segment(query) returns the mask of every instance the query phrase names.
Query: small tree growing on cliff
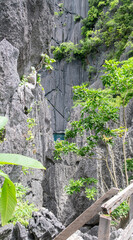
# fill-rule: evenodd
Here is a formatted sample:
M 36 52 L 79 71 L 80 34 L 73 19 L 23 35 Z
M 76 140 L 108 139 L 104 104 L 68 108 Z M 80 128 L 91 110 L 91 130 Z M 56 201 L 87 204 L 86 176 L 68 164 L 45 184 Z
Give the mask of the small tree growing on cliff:
M 110 150 L 112 151 L 112 146 L 116 137 L 120 137 L 122 140 L 123 155 L 125 178 L 128 186 L 128 169 L 133 170 L 132 165 L 133 159 L 128 159 L 128 164 L 127 166 L 126 147 L 126 137 L 128 132 L 126 118 L 125 109 L 130 100 L 133 96 L 133 57 L 127 60 L 122 62 L 115 62 L 114 60 L 106 61 L 104 66 L 105 70 L 105 75 L 101 78 L 105 89 L 89 89 L 87 85 L 77 86 L 73 87 L 74 91 L 74 107 L 80 106 L 81 110 L 79 120 L 71 122 L 71 128 L 66 130 L 65 136 L 65 140 L 55 143 L 55 159 L 58 159 L 61 155 L 69 152 L 73 152 L 81 156 L 85 156 L 86 154 L 91 158 L 95 159 L 94 152 L 95 147 L 99 145 L 102 142 L 106 148 L 106 155 L 101 158 L 105 162 L 111 178 L 114 184 L 114 186 L 118 187 L 115 165 L 115 161 L 114 154 L 110 154 Z M 86 139 L 85 145 L 81 147 L 78 147 L 75 142 L 75 139 L 78 133 L 82 136 L 85 132 L 89 133 Z M 123 121 L 122 125 L 119 125 L 119 116 L 120 108 L 124 109 L 123 110 Z M 111 127 L 112 123 L 118 125 L 117 129 L 112 129 Z M 111 159 L 112 167 L 109 166 L 109 159 Z M 68 186 L 71 187 L 71 184 Z

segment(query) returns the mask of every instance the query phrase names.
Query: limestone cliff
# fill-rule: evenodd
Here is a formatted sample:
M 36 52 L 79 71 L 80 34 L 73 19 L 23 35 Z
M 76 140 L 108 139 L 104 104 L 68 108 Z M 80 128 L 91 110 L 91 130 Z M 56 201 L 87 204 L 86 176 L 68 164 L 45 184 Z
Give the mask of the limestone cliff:
M 16 0 L 2 0 L 0 3 L 0 42 L 4 38 L 10 42 L 13 46 L 19 49 L 18 68 L 19 75 L 21 76 L 24 74 L 28 74 L 31 66 L 36 66 L 40 60 L 40 54 L 45 51 L 48 51 L 51 38 L 52 28 L 53 5 L 51 0 L 20 0 L 22 1 Z
M 63 60 L 54 64 L 54 72 L 50 73 L 46 71 L 42 71 L 41 75 L 42 77 L 42 85 L 44 86 L 46 94 L 45 95 L 49 102 L 52 115 L 52 123 L 53 129 L 55 133 L 63 132 L 66 128 L 67 122 L 70 116 L 72 103 L 72 86 L 81 84 L 87 80 L 87 73 L 82 66 L 81 61 L 77 61 L 69 63 L 67 63 Z M 77 44 L 81 38 L 81 22 L 74 22 L 74 17 L 78 15 L 84 18 L 87 16 L 88 8 L 88 0 L 72 0 L 74 1 L 62 0 L 64 1 L 54 0 L 54 12 L 55 14 L 54 18 L 54 22 L 53 35 L 51 41 L 51 45 L 58 45 L 63 42 L 67 42 L 71 41 Z
M 0 42 L 0 114 L 8 117 L 8 123 L 6 127 L 5 137 L 5 141 L 0 144 L 0 152 L 11 153 L 15 153 L 24 155 L 32 157 L 41 161 L 43 165 L 46 165 L 46 156 L 49 155 L 53 145 L 53 138 L 51 126 L 51 119 L 48 107 L 47 101 L 44 97 L 44 94 L 39 86 L 37 86 L 33 89 L 30 88 L 30 85 L 20 85 L 20 81 L 19 76 L 17 72 L 17 60 L 19 53 L 18 49 L 15 48 L 5 39 Z M 10 166 L 5 168 L 5 170 L 10 176 L 13 181 L 22 181 L 24 185 L 28 185 L 30 188 L 30 190 L 28 198 L 39 206 L 41 207 L 43 204 L 43 196 L 42 181 L 43 181 L 45 172 L 40 170 L 30 172 L 25 176 L 22 171 L 20 167 Z M 29 129 L 29 121 L 33 121 L 33 126 Z
M 17 153 L 29 156 L 37 159 L 46 165 L 46 155 L 49 155 L 53 144 L 53 139 L 51 125 L 51 119 L 46 99 L 44 99 L 44 93 L 39 86 L 33 87 L 32 89 L 28 86 L 20 84 L 20 78 L 24 74 L 29 74 L 31 65 L 36 67 L 40 60 L 40 54 L 45 51 L 48 52 L 51 38 L 53 17 L 53 2 L 49 0 L 33 0 L 26 0 L 18 1 L 14 0 L 8 1 L 2 0 L 0 3 L 0 77 L 0 115 L 5 115 L 9 118 L 6 128 L 6 133 L 5 135 L 6 141 L 0 145 L 0 151 L 3 152 Z M 44 175 L 44 172 L 40 171 L 35 171 L 33 174 L 29 173 L 26 178 L 18 167 L 10 167 L 6 170 L 14 181 L 22 180 L 24 184 L 28 184 L 31 190 L 29 194 L 28 198 L 35 202 L 39 206 L 43 206 L 43 194 L 42 183 Z M 29 129 L 28 122 L 29 120 L 35 123 L 31 129 Z
M 68 119 L 70 117 L 72 102 L 72 86 L 88 81 L 88 73 L 84 70 L 80 61 L 78 60 L 67 63 L 63 60 L 54 64 L 55 71 L 51 73 L 41 70 L 42 81 L 45 91 L 44 93 L 38 85 L 32 89 L 25 85 L 20 85 L 20 80 L 19 76 L 29 73 L 31 65 L 36 67 L 40 60 L 40 54 L 43 52 L 49 52 L 51 40 L 51 45 L 57 45 L 65 41 L 72 41 L 76 44 L 81 38 L 81 22 L 74 22 L 74 16 L 79 15 L 83 18 L 87 16 L 88 6 L 88 0 L 44 0 L 10 0 L 2 0 L 0 3 L 0 68 L 0 115 L 6 115 L 9 120 L 6 127 L 5 140 L 0 146 L 0 152 L 9 152 L 23 154 L 40 160 L 47 168 L 47 172 L 37 171 L 33 172 L 33 176 L 30 172 L 26 178 L 19 167 L 8 167 L 6 170 L 14 181 L 22 181 L 30 187 L 31 191 L 28 197 L 39 206 L 44 206 L 55 213 L 60 220 L 67 225 L 69 223 L 85 209 L 91 204 L 82 192 L 80 195 L 67 196 L 64 189 L 70 178 L 87 177 L 96 177 L 99 181 L 99 195 L 106 190 L 102 183 L 102 177 L 111 185 L 110 180 L 104 164 L 100 162 L 94 162 L 86 157 L 80 158 L 72 154 L 63 157 L 62 161 L 55 162 L 51 153 L 53 146 L 53 139 L 51 125 L 51 115 L 49 110 L 48 103 L 45 97 L 47 97 L 52 114 L 52 127 L 55 132 L 61 132 L 65 130 Z M 106 56 L 105 48 L 101 45 L 98 49 L 97 54 L 91 54 L 87 59 L 90 65 L 96 67 L 96 74 L 91 82 L 98 80 L 93 86 L 96 87 L 100 86 L 99 78 L 101 73 L 99 72 Z M 132 125 L 133 107 L 132 100 L 127 108 L 127 118 L 129 131 L 129 135 L 127 139 L 127 152 L 129 156 L 133 156 L 132 142 L 133 138 Z M 115 155 L 117 159 L 118 176 L 122 186 L 124 186 L 122 171 L 121 150 L 119 142 L 115 146 Z M 30 135 L 28 133 L 28 119 L 35 119 Z M 79 116 L 78 108 L 76 110 L 72 112 L 71 118 L 76 120 Z M 100 151 L 104 153 L 105 149 L 102 145 L 97 151 L 97 156 Z M 85 140 L 79 137 L 77 140 L 80 144 Z M 55 11 L 55 21 L 53 24 L 53 17 Z M 18 73 L 17 70 L 17 57 L 18 59 Z M 33 140 L 31 142 L 30 136 Z
M 94 177 L 98 179 L 98 196 L 107 191 L 107 185 L 109 188 L 114 185 L 111 180 L 104 161 L 102 161 L 100 154 L 105 154 L 106 152 L 105 146 L 101 145 L 95 151 L 96 158 L 101 159 L 101 161 L 94 161 L 85 157 L 78 157 L 73 154 L 69 154 L 67 157 L 63 156 L 62 160 L 50 165 L 46 173 L 47 185 L 46 191 L 44 193 L 45 204 L 56 214 L 61 221 L 67 225 L 69 223 L 85 209 L 92 203 L 86 199 L 84 192 L 79 195 L 67 196 L 64 190 L 65 185 L 68 184 L 69 179 L 73 178 L 77 179 L 81 177 Z M 72 93 L 71 88 L 73 84 L 77 85 L 90 80 L 92 84 L 91 87 L 98 88 L 103 86 L 100 80 L 102 66 L 109 52 L 109 48 L 108 48 L 103 44 L 97 47 L 97 51 L 88 55 L 86 60 L 89 65 L 95 68 L 96 71 L 94 75 L 89 79 L 87 72 L 83 69 L 80 61 L 73 61 L 70 63 L 66 63 L 64 59 L 54 65 L 55 71 L 49 75 L 43 71 L 42 74 L 42 78 L 43 84 L 46 90 L 46 96 L 51 104 L 53 128 L 55 132 L 62 132 L 66 127 L 68 118 L 71 111 L 71 119 L 76 121 L 79 117 L 79 109 L 71 110 L 72 102 Z M 62 9 L 60 9 L 60 5 L 61 1 L 55 1 L 55 10 L 56 14 L 55 19 L 56 24 L 51 45 L 58 45 L 64 41 L 73 41 L 76 45 L 82 36 L 79 36 L 81 24 L 80 22 L 74 23 L 74 19 L 75 13 L 84 17 L 86 16 L 88 7 L 88 1 L 70 1 L 64 1 L 61 2 L 64 4 Z M 120 138 L 115 141 L 113 152 L 110 148 L 110 155 L 115 157 L 116 161 L 115 168 L 116 168 L 118 184 L 121 188 L 125 186 L 125 181 L 123 171 L 122 147 Z M 133 112 L 133 106 L 131 100 L 126 110 L 126 116 L 128 125 L 129 133 L 127 137 L 127 157 L 133 157 L 132 140 L 133 128 L 132 124 Z M 84 138 L 79 137 L 75 140 L 80 144 L 84 143 Z M 127 54 L 127 50 L 126 48 L 121 57 L 121 59 L 126 59 Z M 120 122 L 123 122 L 122 111 L 120 114 Z M 109 163 L 111 166 L 111 159 L 109 159 Z M 54 176 L 53 181 L 49 180 Z M 63 8 L 63 11 L 60 15 L 60 13 Z

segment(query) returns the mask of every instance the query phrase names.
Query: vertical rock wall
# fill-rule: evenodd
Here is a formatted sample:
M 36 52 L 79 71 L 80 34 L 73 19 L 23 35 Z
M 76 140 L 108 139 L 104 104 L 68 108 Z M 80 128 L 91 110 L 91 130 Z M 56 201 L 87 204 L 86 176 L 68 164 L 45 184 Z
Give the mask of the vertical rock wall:
M 66 225 L 68 224 L 87 208 L 92 202 L 88 200 L 82 191 L 80 195 L 67 196 L 64 190 L 64 188 L 71 178 L 77 179 L 81 177 L 93 177 L 98 179 L 98 197 L 114 185 L 109 175 L 105 162 L 102 161 L 100 153 L 104 155 L 106 154 L 105 146 L 101 145 L 95 151 L 96 158 L 101 159 L 100 161 L 90 159 L 87 157 L 78 157 L 73 154 L 69 154 L 68 156 L 63 156 L 62 161 L 55 162 L 55 164 L 51 162 L 46 173 L 44 184 L 44 204 L 57 215 L 59 219 Z M 79 110 L 77 109 L 71 112 L 72 100 L 72 85 L 79 85 L 84 82 L 88 81 L 88 76 L 85 70 L 83 69 L 80 61 L 75 61 L 68 63 L 62 60 L 54 65 L 55 71 L 48 75 L 46 71 L 42 71 L 42 79 L 48 100 L 51 106 L 53 130 L 56 132 L 62 132 L 66 127 L 68 118 L 71 114 L 71 119 L 77 120 L 79 117 Z M 63 8 L 64 10 L 61 16 L 55 16 L 55 28 L 51 45 L 57 45 L 65 41 L 72 41 L 76 44 L 81 38 L 81 22 L 74 23 L 74 17 L 76 14 L 84 17 L 87 15 L 88 7 L 88 1 L 67 1 L 55 1 L 55 12 L 59 14 L 60 10 L 59 4 L 62 2 L 64 4 Z M 96 72 L 92 81 L 90 81 L 95 83 L 91 87 L 98 88 L 103 87 L 100 80 L 101 70 L 107 54 L 109 53 L 104 46 L 99 46 L 96 52 L 89 55 L 87 60 L 89 65 L 95 67 Z M 125 180 L 123 172 L 123 167 L 122 144 L 121 139 L 117 139 L 113 148 L 114 156 L 116 160 L 115 165 L 119 187 L 125 187 Z M 127 107 L 127 119 L 129 131 L 129 134 L 127 138 L 127 156 L 132 158 L 132 119 L 133 115 L 132 100 Z M 75 140 L 80 144 L 84 143 L 84 138 L 79 137 Z M 112 158 L 113 154 L 110 148 L 110 154 Z M 108 159 L 111 168 L 111 158 Z M 122 112 L 120 121 L 122 122 Z M 45 187 L 45 180 L 47 184 Z
M 51 73 L 42 70 L 42 83 L 45 89 L 46 95 L 47 98 L 51 107 L 53 131 L 57 133 L 62 132 L 66 129 L 67 122 L 70 115 L 72 104 L 72 86 L 79 85 L 88 80 L 88 76 L 81 63 L 81 61 L 72 61 L 71 63 L 67 63 L 63 60 L 54 64 L 54 68 L 55 70 Z M 67 42 L 71 41 L 77 44 L 81 38 L 81 21 L 74 22 L 74 17 L 79 14 L 83 18 L 87 16 L 88 8 L 88 0 L 72 0 L 74 1 L 66 0 L 61 1 L 59 0 L 55 0 L 54 5 L 54 12 L 59 15 L 55 15 L 54 22 L 53 35 L 51 45 L 57 45 L 63 42 Z M 60 8 L 60 3 L 64 4 L 62 8 Z M 62 10 L 62 15 L 59 14 Z
M 9 120 L 6 129 L 5 141 L 0 146 L 0 151 L 2 152 L 17 153 L 36 158 L 46 166 L 46 155 L 49 155 L 52 148 L 53 138 L 51 127 L 51 119 L 47 102 L 44 98 L 44 93 L 38 85 L 33 89 L 24 85 L 19 87 L 20 81 L 19 75 L 20 76 L 29 74 L 31 65 L 36 67 L 40 60 L 40 54 L 45 51 L 48 51 L 53 27 L 53 0 L 1 0 L 0 3 L 0 76 L 0 115 L 6 115 Z M 28 184 L 31 190 L 28 197 L 39 206 L 43 206 L 43 193 L 42 184 L 44 172 L 40 171 L 33 171 L 33 174 L 29 173 L 27 177 L 23 176 L 20 168 L 16 167 L 6 167 L 6 170 L 14 181 L 22 180 L 24 184 Z M 32 129 L 29 129 L 27 119 L 35 119 L 35 124 Z M 33 141 L 25 139 L 29 137 L 28 130 L 31 130 L 31 133 L 34 137 Z
M 8 123 L 6 127 L 5 136 L 5 141 L 0 144 L 0 152 L 9 153 L 15 153 L 24 155 L 32 157 L 40 161 L 45 167 L 46 163 L 46 156 L 49 156 L 50 152 L 53 147 L 53 136 L 51 128 L 51 119 L 46 99 L 44 99 L 44 94 L 39 86 L 32 88 L 28 85 L 24 85 L 20 86 L 20 81 L 19 76 L 17 72 L 17 60 L 19 51 L 11 45 L 8 41 L 4 39 L 0 43 L 0 115 L 5 115 L 8 119 Z M 40 207 L 43 205 L 43 194 L 42 181 L 43 181 L 45 172 L 41 170 L 37 170 L 31 171 L 25 176 L 22 171 L 21 167 L 11 166 L 10 165 L 3 168 L 9 174 L 11 178 L 14 182 L 21 181 L 24 185 L 28 185 L 30 189 L 28 196 L 29 199 Z M 28 128 L 28 121 L 30 119 L 36 121 L 32 128 Z M 30 140 L 30 135 L 32 137 Z
M 38 85 L 35 89 L 23 85 L 19 86 L 20 81 L 19 75 L 28 73 L 31 65 L 36 66 L 40 59 L 40 55 L 43 51 L 48 52 L 50 40 L 52 39 L 51 45 L 55 45 L 65 41 L 72 41 L 77 44 L 81 38 L 80 32 L 81 22 L 74 23 L 74 15 L 80 15 L 84 18 L 87 14 L 88 8 L 88 0 L 66 0 L 62 1 L 36 0 L 24 0 L 20 1 L 12 0 L 2 0 L 0 3 L 0 18 L 1 22 L 0 27 L 0 58 L 0 115 L 6 115 L 9 119 L 6 129 L 5 141 L 0 146 L 0 152 L 7 152 L 18 153 L 39 159 L 47 168 L 46 173 L 39 171 L 34 171 L 33 174 L 29 173 L 27 177 L 22 175 L 21 168 L 9 166 L 6 170 L 14 181 L 22 180 L 24 184 L 28 184 L 31 190 L 28 194 L 29 199 L 34 202 L 39 206 L 44 206 L 52 210 L 61 221 L 67 225 L 69 223 L 92 203 L 86 199 L 85 195 L 81 192 L 80 196 L 75 195 L 68 197 L 65 192 L 64 189 L 70 178 L 89 177 L 96 177 L 101 185 L 101 193 L 105 191 L 105 186 L 102 185 L 102 178 L 108 182 L 110 181 L 107 170 L 102 162 L 95 162 L 87 158 L 78 158 L 77 156 L 70 154 L 61 161 L 55 162 L 52 155 L 51 151 L 53 147 L 53 140 L 51 126 L 51 118 L 47 102 L 43 95 L 45 95 L 48 99 L 52 114 L 52 123 L 54 132 L 63 132 L 66 126 L 69 115 L 70 117 L 72 102 L 72 85 L 78 85 L 88 80 L 87 72 L 83 69 L 80 61 L 75 61 L 71 63 L 67 63 L 63 60 L 54 64 L 55 71 L 51 73 L 44 71 L 41 72 L 42 76 L 42 83 L 45 89 L 45 94 Z M 127 156 L 133 157 L 132 142 L 133 137 L 132 128 L 132 119 L 133 113 L 132 102 L 130 102 L 127 111 L 127 117 L 129 133 L 127 140 Z M 104 48 L 101 46 L 96 56 L 89 56 L 88 60 L 90 64 L 96 66 L 97 70 L 100 70 L 105 58 Z M 118 141 L 115 147 L 115 154 L 117 161 L 116 167 L 119 173 L 118 177 L 120 180 L 122 176 L 121 146 Z M 27 141 L 28 133 L 28 125 L 27 118 L 35 119 L 36 125 L 33 126 L 32 133 L 34 137 L 33 141 Z M 53 23 L 53 12 L 60 12 L 59 3 L 64 3 L 62 16 L 55 16 L 55 26 Z M 77 119 L 79 115 L 79 111 L 77 110 L 72 113 L 71 119 Z M 102 145 L 97 151 L 97 155 L 101 150 L 104 154 L 105 149 Z M 85 140 L 78 137 L 77 142 L 81 143 Z M 95 88 L 100 86 L 98 81 L 94 85 Z M 121 186 L 124 186 L 124 179 L 121 179 Z M 19 55 L 18 66 L 18 73 L 17 70 L 17 59 Z M 52 26 L 53 28 L 53 38 L 52 35 Z M 99 72 L 96 76 L 99 77 Z M 27 112 L 30 108 L 32 110 Z
M 0 3 L 0 42 L 4 38 L 10 42 L 13 46 L 19 49 L 18 70 L 20 76 L 29 72 L 31 66 L 36 66 L 40 60 L 40 54 L 44 51 L 48 51 L 51 38 L 52 28 L 53 5 L 53 1 L 45 0 L 1 0 Z

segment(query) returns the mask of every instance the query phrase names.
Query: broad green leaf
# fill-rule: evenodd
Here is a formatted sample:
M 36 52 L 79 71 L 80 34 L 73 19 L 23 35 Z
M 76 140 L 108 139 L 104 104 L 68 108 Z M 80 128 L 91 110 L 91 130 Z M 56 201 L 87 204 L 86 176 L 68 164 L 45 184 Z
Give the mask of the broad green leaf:
M 24 155 L 14 154 L 0 153 L 0 164 L 4 165 L 5 164 L 15 165 L 19 165 L 29 168 L 45 169 L 43 170 L 47 169 L 38 161 L 29 157 L 23 156 Z
M 3 172 L 4 171 L 0 170 L 0 176 L 1 176 L 10 181 L 11 181 L 8 175 Z
M 8 120 L 6 117 L 0 116 L 0 129 L 1 129 L 7 124 Z
M 9 178 L 7 174 L 6 174 L 2 171 L 0 169 L 0 175 L 5 178 L 4 185 L 3 183 L 2 189 L 0 201 L 0 209 L 2 224 L 2 226 L 8 223 L 9 219 L 10 220 L 15 209 L 15 207 L 17 203 L 16 198 L 16 194 L 15 187 L 13 183 Z

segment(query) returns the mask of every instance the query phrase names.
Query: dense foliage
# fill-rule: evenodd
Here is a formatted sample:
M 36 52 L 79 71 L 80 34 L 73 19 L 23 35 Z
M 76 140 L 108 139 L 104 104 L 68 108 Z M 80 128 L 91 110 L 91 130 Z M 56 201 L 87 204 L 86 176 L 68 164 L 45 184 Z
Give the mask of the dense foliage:
M 64 57 L 69 62 L 77 58 L 81 59 L 84 62 L 88 54 L 93 53 L 98 51 L 98 46 L 102 45 L 105 46 L 106 50 L 109 49 L 109 55 L 106 57 L 109 59 L 114 58 L 118 60 L 126 48 L 129 47 L 127 54 L 129 58 L 133 56 L 133 20 L 132 16 L 133 8 L 133 4 L 132 0 L 106 0 L 102 1 L 94 0 L 89 0 L 89 7 L 88 16 L 82 20 L 83 25 L 82 28 L 82 32 L 83 38 L 80 43 L 75 45 L 71 42 L 67 43 L 63 43 L 57 47 L 53 47 L 53 52 L 55 59 L 60 60 Z
M 107 152 L 107 156 L 101 156 L 105 162 L 111 178 L 113 182 L 116 187 L 118 186 L 116 174 L 115 169 L 115 159 L 112 158 L 112 166 L 113 172 L 110 168 L 108 163 L 109 151 L 109 146 L 113 146 L 116 137 L 122 138 L 122 144 L 124 165 L 125 171 L 126 181 L 128 185 L 127 163 L 126 152 L 126 138 L 128 130 L 126 121 L 125 108 L 128 103 L 133 96 L 133 58 L 131 58 L 122 62 L 117 62 L 113 60 L 107 61 L 104 66 L 105 70 L 105 74 L 102 79 L 104 85 L 104 89 L 89 89 L 87 85 L 77 86 L 73 87 L 74 91 L 74 107 L 80 106 L 81 110 L 79 119 L 71 122 L 71 128 L 66 130 L 65 136 L 66 140 L 55 143 L 55 158 L 58 159 L 61 154 L 72 152 L 82 156 L 88 155 L 90 157 L 95 159 L 94 152 L 95 147 L 102 143 L 106 148 Z M 82 137 L 86 131 L 87 133 L 86 140 L 84 146 L 77 146 L 75 140 L 76 137 L 79 133 Z M 120 126 L 119 119 L 119 110 L 121 106 L 123 110 L 123 122 Z M 114 129 L 111 127 L 112 123 L 116 123 L 118 127 Z M 128 168 L 130 160 L 130 167 L 133 159 L 128 159 Z

